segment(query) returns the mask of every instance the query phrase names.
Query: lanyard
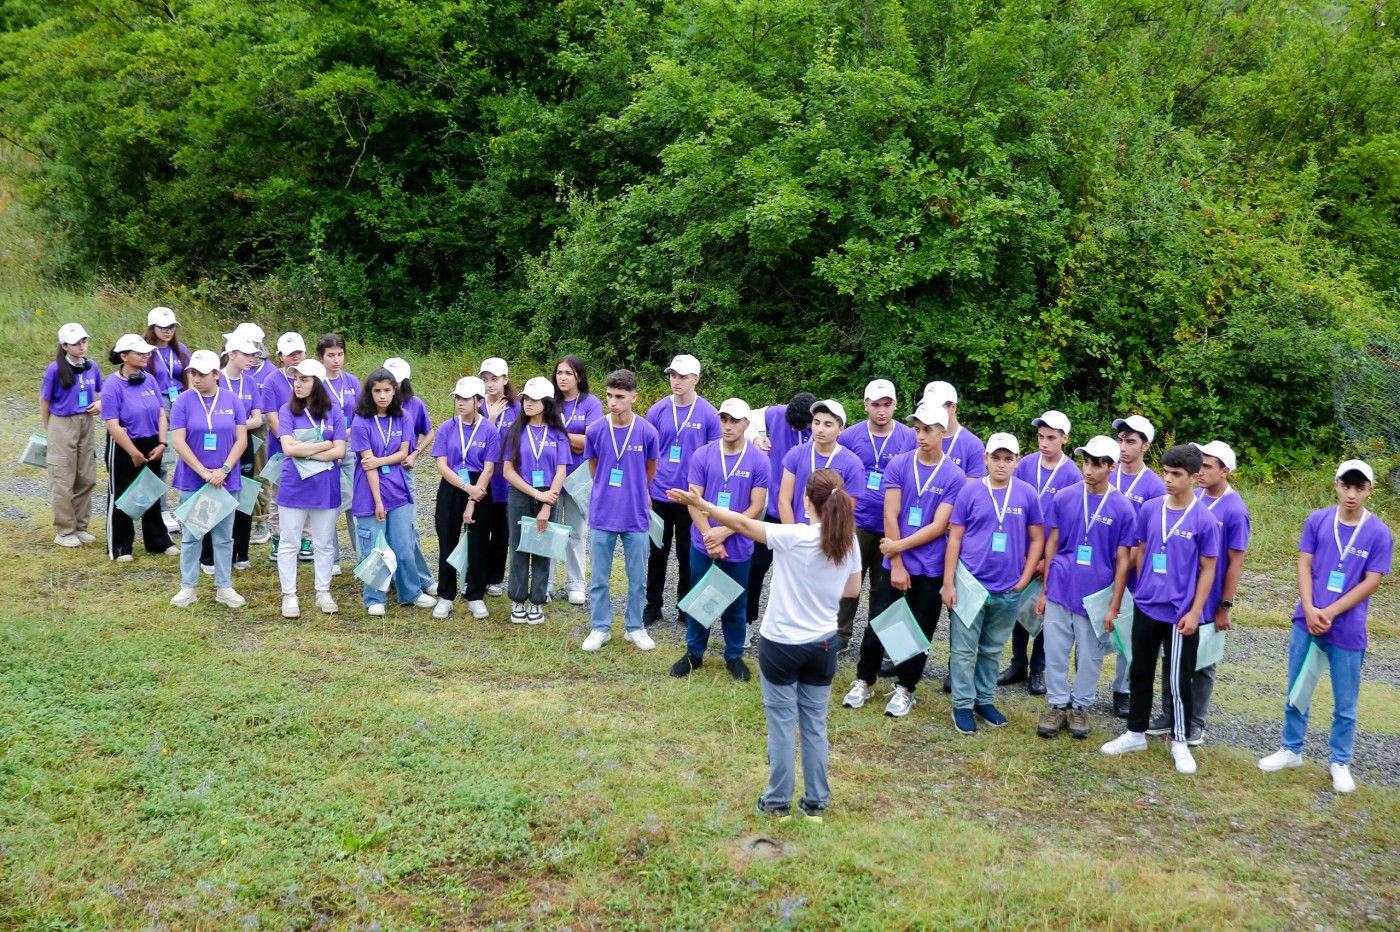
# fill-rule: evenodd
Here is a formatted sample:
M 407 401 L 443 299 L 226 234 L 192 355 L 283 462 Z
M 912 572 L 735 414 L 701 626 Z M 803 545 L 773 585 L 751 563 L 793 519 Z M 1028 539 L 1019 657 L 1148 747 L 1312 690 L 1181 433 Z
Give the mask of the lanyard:
M 380 423 L 382 416 L 376 415 L 374 419 L 375 426 L 383 445 L 383 451 L 378 455 L 383 456 L 389 456 L 389 450 L 390 438 L 394 430 L 394 418 L 388 418 L 389 425 L 387 433 Z
M 467 468 L 467 462 L 470 445 L 477 433 L 483 419 L 479 415 L 473 422 L 473 429 L 469 437 L 465 433 L 460 415 L 456 419 L 459 436 L 459 442 L 461 449 L 463 468 Z
M 917 453 L 911 462 L 915 481 L 915 486 L 917 494 L 920 499 L 926 494 L 948 457 L 944 456 L 939 459 L 927 481 L 922 481 L 919 475 Z
M 1211 500 L 1206 494 L 1205 490 L 1201 489 L 1196 497 L 1199 501 L 1203 497 L 1207 498 L 1208 502 L 1207 509 L 1212 512 L 1216 506 L 1227 497 L 1234 492 L 1232 487 L 1227 486 L 1226 490 L 1220 497 Z
M 564 419 L 564 423 L 566 428 L 571 424 L 577 411 L 578 407 L 582 400 L 583 396 L 581 392 L 574 400 L 572 408 L 568 410 Z
M 1197 503 L 1197 499 L 1193 497 L 1191 502 L 1169 531 L 1167 527 L 1167 504 L 1169 496 L 1163 495 L 1162 500 L 1162 544 L 1159 552 L 1165 552 L 1167 543 L 1171 536 L 1175 534 Z
M 1005 515 L 1009 508 L 1011 494 L 1012 488 L 1009 482 L 1002 505 L 998 507 L 991 487 L 989 478 L 985 477 L 981 481 L 987 489 L 991 498 L 998 523 L 998 530 L 1000 531 L 1003 525 Z
M 1339 552 L 1338 570 L 1342 569 L 1345 558 L 1370 513 L 1363 507 L 1361 518 L 1353 531 L 1344 550 L 1341 545 L 1340 530 L 1340 508 L 1334 509 L 1334 537 Z
M 245 376 L 240 375 L 237 381 L 237 386 L 234 385 L 234 380 L 221 372 L 221 377 L 235 395 L 235 396 L 241 400 L 244 398 L 242 391 L 242 387 Z
M 211 404 L 206 407 L 203 401 L 203 396 L 199 395 L 201 407 L 206 416 L 206 420 L 208 431 L 213 433 L 212 414 L 217 407 L 220 390 L 217 386 Z
M 502 428 L 506 426 L 505 419 L 507 414 L 511 413 L 512 409 L 510 404 L 508 401 L 506 405 L 502 410 L 500 414 L 496 417 L 495 424 L 498 429 Z M 511 421 L 515 420 L 512 416 Z
M 173 380 L 175 376 L 173 368 L 173 362 L 176 355 L 172 345 L 170 349 L 168 358 L 160 353 L 159 348 L 156 348 L 155 353 L 158 359 L 164 364 L 171 379 Z
M 547 440 L 549 430 L 548 426 L 544 427 L 538 444 L 536 444 L 532 428 L 528 423 L 525 426 L 525 432 L 529 441 L 534 458 L 534 464 L 537 468 L 542 466 L 541 459 L 545 444 Z
M 616 429 L 612 423 L 609 423 L 610 437 L 615 454 L 615 465 L 621 466 L 621 458 L 623 454 L 627 449 L 629 441 L 636 423 L 636 414 L 634 413 L 621 447 L 619 450 L 616 438 Z
M 943 444 L 944 452 L 950 454 L 957 440 L 963 429 L 960 424 L 951 437 L 944 437 Z M 959 458 L 954 461 L 961 465 L 961 459 Z
M 1037 459 L 1037 488 L 1039 496 L 1043 496 L 1066 459 L 1063 452 L 1055 466 L 1051 468 L 1049 477 L 1043 481 L 1041 479 L 1041 471 L 1042 469 L 1041 460 Z
M 325 430 L 328 419 L 324 419 L 318 423 L 314 417 L 309 412 L 305 415 L 311 426 L 315 427 L 324 439 Z
M 724 488 L 727 488 L 730 479 L 742 463 L 745 454 L 750 446 L 746 439 L 744 445 L 736 456 L 735 462 L 733 468 L 728 467 L 725 462 L 725 455 L 722 444 L 719 448 L 723 478 Z
M 1138 482 L 1148 471 L 1145 466 L 1134 478 L 1124 494 L 1130 496 Z M 1121 482 L 1124 471 L 1120 468 L 1115 473 L 1115 485 L 1120 492 L 1123 492 Z
M 816 444 L 812 442 L 810 450 L 810 469 L 809 473 L 817 471 L 816 460 Z M 834 458 L 836 454 L 841 448 L 839 442 L 835 446 L 831 455 L 827 457 L 826 461 L 821 468 L 829 468 L 831 462 Z
M 688 427 L 691 417 L 698 402 L 698 398 L 689 406 L 685 418 L 678 423 L 677 412 L 677 405 L 673 396 L 672 401 L 673 426 L 675 433 L 675 440 L 678 445 L 681 441 L 681 432 L 684 428 Z
M 1114 490 L 1112 486 L 1108 487 L 1097 506 L 1091 520 L 1088 509 L 1088 495 L 1087 484 L 1083 484 L 1083 511 L 1085 522 L 1084 540 L 1087 545 L 1092 526 L 1097 521 L 1110 493 Z
M 868 438 L 874 457 L 873 469 L 877 471 L 881 470 L 881 459 L 888 444 L 896 431 L 892 428 L 890 433 L 883 438 L 884 441 L 877 451 L 875 445 L 873 431 L 871 431 L 868 419 L 866 425 Z
M 335 397 L 337 402 L 343 410 L 345 406 L 344 403 L 344 390 L 338 391 L 328 377 L 324 383 Z M 338 381 L 343 385 L 345 380 L 343 372 Z

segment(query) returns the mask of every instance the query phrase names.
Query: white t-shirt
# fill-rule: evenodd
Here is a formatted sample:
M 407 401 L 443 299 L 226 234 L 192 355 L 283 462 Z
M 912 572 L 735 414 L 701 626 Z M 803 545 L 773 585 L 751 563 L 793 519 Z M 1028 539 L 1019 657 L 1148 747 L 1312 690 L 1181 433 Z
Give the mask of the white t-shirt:
M 850 576 L 861 572 L 860 552 L 853 535 L 852 545 L 841 565 L 833 564 L 820 550 L 820 524 L 793 525 L 767 524 L 766 529 L 768 546 L 774 551 L 769 597 L 760 630 L 761 637 L 784 644 L 806 644 L 831 634 L 836 630 L 836 618 L 840 599 Z

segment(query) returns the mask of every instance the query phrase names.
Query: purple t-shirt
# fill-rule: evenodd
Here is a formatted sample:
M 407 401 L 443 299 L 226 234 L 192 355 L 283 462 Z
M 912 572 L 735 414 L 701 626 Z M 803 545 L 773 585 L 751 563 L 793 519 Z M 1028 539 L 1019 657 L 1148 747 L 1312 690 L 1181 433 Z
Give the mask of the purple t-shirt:
M 260 402 L 263 413 L 280 412 L 281 408 L 287 404 L 293 393 L 293 382 L 282 372 L 275 369 L 262 381 Z M 265 453 L 268 458 L 281 450 L 279 439 L 269 431 L 266 443 Z
M 396 453 L 407 439 L 405 417 L 376 416 L 368 418 L 358 417 L 352 424 L 350 434 L 350 448 L 355 457 L 352 510 L 356 517 L 373 515 L 375 510 L 374 500 L 359 454 L 367 449 L 376 458 Z M 380 498 L 386 513 L 411 502 L 407 477 L 402 463 L 379 467 Z
M 74 372 L 74 384 L 68 389 L 63 388 L 58 379 L 58 361 L 51 362 L 46 369 L 41 386 L 41 398 L 49 402 L 51 415 L 71 416 L 83 413 L 97 398 L 102 389 L 103 378 L 97 363 L 88 360 L 83 372 Z M 62 364 L 69 365 L 65 358 Z
M 486 417 L 479 415 L 473 425 L 468 426 L 459 417 L 455 416 L 440 425 L 433 444 L 432 453 L 433 457 L 445 457 L 449 468 L 455 472 L 466 470 L 471 473 L 479 473 L 488 462 L 499 463 L 501 458 L 500 447 L 501 441 L 499 433 Z
M 1013 475 L 1033 486 L 1038 492 L 1042 513 L 1048 518 L 1051 504 L 1058 492 L 1083 483 L 1082 470 L 1069 455 L 1062 455 L 1057 466 L 1051 469 L 1043 465 L 1041 457 L 1038 453 L 1023 457 L 1016 465 Z
M 561 418 L 569 435 L 585 435 L 587 427 L 603 416 L 602 404 L 598 398 L 590 394 L 581 394 L 572 401 L 559 400 Z M 581 453 L 574 457 L 574 462 L 567 468 L 570 474 L 585 463 L 585 459 Z
M 964 471 L 968 479 L 979 479 L 986 475 L 986 468 L 984 459 L 985 445 L 977 436 L 960 424 L 957 430 L 952 436 L 945 436 L 942 442 L 943 452 L 952 459 L 953 463 Z
M 634 413 L 632 424 L 627 427 L 613 427 L 611 416 L 596 420 L 586 431 L 583 459 L 596 459 L 590 502 L 589 524 L 593 529 L 616 532 L 645 532 L 649 530 L 650 497 L 646 475 L 647 462 L 660 459 L 660 442 L 655 428 L 643 417 Z
M 553 483 L 558 466 L 568 467 L 573 461 L 567 433 L 549 426 L 533 427 L 527 422 L 522 424 L 517 451 L 502 451 L 502 460 L 509 458 L 516 464 L 516 471 L 527 484 L 536 489 L 549 489 Z M 502 446 L 506 446 L 506 440 L 502 438 Z M 512 453 L 519 453 L 513 457 L 508 455 Z
M 403 402 L 403 415 L 410 428 L 410 452 L 415 448 L 419 439 L 432 433 L 433 427 L 430 415 L 425 404 L 421 398 L 416 395 Z
M 858 457 L 865 468 L 865 477 L 858 495 L 855 511 L 856 524 L 859 528 L 878 533 L 883 533 L 884 473 L 895 456 L 914 449 L 916 443 L 914 431 L 904 424 L 892 422 L 893 431 L 885 437 L 874 437 L 868 420 L 845 429 L 839 436 L 839 443 Z
M 884 489 L 900 491 L 899 532 L 901 539 L 908 537 L 934 522 L 936 511 L 945 503 L 954 507 L 966 482 L 965 473 L 945 455 L 934 467 L 918 463 L 918 450 L 912 450 L 894 458 L 884 472 Z M 904 568 L 912 575 L 939 578 L 945 574 L 946 532 L 933 540 L 902 553 Z M 891 559 L 885 558 L 882 563 L 887 570 L 892 567 Z
M 1047 538 L 1051 530 L 1059 530 L 1056 552 L 1051 555 L 1045 590 L 1046 599 L 1062 606 L 1077 615 L 1086 615 L 1083 598 L 1111 585 L 1115 577 L 1119 547 L 1132 548 L 1136 543 L 1136 513 L 1129 501 L 1110 484 L 1105 496 L 1090 494 L 1082 482 L 1055 494 L 1045 514 Z M 1081 562 L 1080 547 L 1092 548 L 1084 555 L 1088 562 Z
M 1228 550 L 1247 552 L 1251 533 L 1251 521 L 1247 507 L 1240 495 L 1232 489 L 1218 499 L 1210 499 L 1203 489 L 1197 489 L 1196 496 L 1215 518 L 1220 532 L 1221 551 L 1217 563 L 1215 576 L 1202 613 L 1202 622 L 1213 621 L 1222 596 L 1224 579 L 1228 568 Z
M 1221 557 L 1219 529 L 1205 506 L 1197 505 L 1184 512 L 1166 507 L 1164 519 L 1163 507 L 1169 499 L 1163 496 L 1144 504 L 1137 515 L 1135 543 L 1144 543 L 1142 562 L 1133 591 L 1135 604 L 1147 616 L 1160 622 L 1174 624 L 1188 612 L 1194 599 L 1199 573 L 1199 557 Z M 1163 532 L 1169 535 L 1164 546 Z M 1165 566 L 1160 562 L 1165 552 Z
M 239 401 L 243 408 L 245 417 L 251 417 L 254 410 L 263 411 L 261 392 L 252 376 L 247 373 L 238 378 L 230 379 L 222 371 L 219 376 L 219 385 L 221 389 L 234 395 Z
M 490 482 L 490 489 L 493 502 L 498 503 L 506 503 L 508 492 L 510 487 L 504 478 L 503 465 L 501 458 L 504 453 L 502 442 L 496 460 L 496 467 Z M 521 405 L 519 401 L 508 403 L 500 415 L 493 423 L 497 429 L 499 437 L 503 440 L 510 425 L 521 413 Z
M 353 375 L 343 370 L 338 376 L 333 378 L 327 378 L 324 383 L 333 403 L 339 407 L 342 413 L 343 425 L 347 432 L 354 419 L 354 409 L 362 390 L 361 382 Z
M 768 453 L 770 468 L 770 481 L 766 509 L 766 514 L 774 518 L 779 516 L 778 501 L 783 473 L 783 461 L 791 449 L 811 442 L 811 428 L 801 431 L 794 430 L 786 420 L 787 405 L 775 405 L 767 407 L 764 414 L 764 424 L 771 447 Z
M 704 500 L 741 512 L 748 509 L 754 488 L 768 488 L 770 475 L 770 465 L 767 457 L 747 441 L 738 455 L 724 454 L 722 440 L 706 444 L 691 457 L 687 484 L 701 487 Z M 754 549 L 754 541 L 736 532 L 725 541 L 728 558 L 722 562 L 740 563 L 751 559 Z M 703 552 L 705 548 L 699 524 L 692 524 L 690 536 L 692 545 Z
M 218 469 L 225 465 L 236 438 L 236 426 L 246 425 L 246 412 L 230 391 L 220 388 L 213 397 L 206 398 L 196 390 L 182 392 L 172 407 L 169 424 L 171 431 L 184 428 L 186 442 L 197 459 L 205 468 Z M 178 490 L 193 491 L 203 486 L 205 481 L 179 457 L 173 477 L 173 487 Z M 235 495 L 241 488 L 241 476 L 236 463 L 225 479 L 224 489 Z M 206 436 L 211 432 L 214 437 L 212 448 L 207 447 Z
M 163 406 L 157 381 L 147 373 L 145 378 L 138 384 L 132 384 L 119 375 L 110 376 L 105 382 L 105 390 L 102 402 L 102 416 L 104 420 L 116 420 L 131 438 L 158 437 L 160 416 Z
M 673 395 L 652 405 L 646 413 L 646 419 L 657 430 L 660 454 L 655 476 L 649 490 L 651 497 L 658 501 L 666 501 L 666 490 L 674 488 L 685 488 L 689 462 L 695 451 L 706 444 L 720 439 L 721 432 L 718 414 L 710 402 L 699 395 L 690 406 L 677 406 Z
M 784 458 L 783 470 L 794 475 L 792 500 L 795 523 L 810 524 L 810 520 L 805 512 L 804 497 L 807 479 L 816 469 L 829 468 L 836 470 L 842 477 L 848 494 L 854 498 L 860 494 L 865 482 L 864 466 L 856 455 L 838 442 L 830 457 L 816 454 L 816 443 L 808 443 L 791 449 Z
M 247 373 L 252 376 L 257 384 L 260 390 L 265 390 L 268 380 L 275 376 L 280 374 L 280 370 L 269 359 L 263 359 L 258 366 L 251 370 Z
M 1155 471 L 1144 467 L 1138 474 L 1130 476 L 1123 474 L 1120 468 L 1116 467 L 1110 472 L 1109 482 L 1128 499 L 1137 512 L 1141 512 L 1143 504 L 1166 494 L 1165 485 Z
M 1313 604 L 1323 610 L 1360 583 L 1366 572 L 1390 574 L 1394 546 L 1393 535 L 1384 521 L 1374 514 L 1369 514 L 1358 528 L 1334 523 L 1337 507 L 1333 506 L 1315 511 L 1308 516 L 1300 541 L 1299 552 L 1314 554 L 1312 566 Z M 1334 618 L 1331 628 L 1320 639 L 1327 643 L 1346 650 L 1365 650 L 1369 646 L 1366 622 L 1370 598 Z M 1293 617 L 1294 624 L 1306 627 L 1300 600 Z M 1343 573 L 1339 586 L 1329 587 L 1332 572 Z M 1347 551 L 1345 560 L 1339 556 L 1343 548 Z
M 154 349 L 151 355 L 151 361 L 147 371 L 154 377 L 159 392 L 165 405 L 173 403 L 169 390 L 172 386 L 176 389 L 176 397 L 185 390 L 183 379 L 185 367 L 181 360 L 181 353 L 187 359 L 189 355 L 187 347 L 183 343 L 177 342 L 168 347 Z
M 276 501 L 279 506 L 306 509 L 339 508 L 341 503 L 340 468 L 335 468 L 318 473 L 305 480 L 301 478 L 293 458 L 287 456 L 284 460 Z M 293 435 L 294 431 L 313 427 L 320 428 L 323 439 L 332 441 L 346 439 L 343 414 L 333 400 L 331 409 L 326 418 L 317 419 L 311 416 L 309 409 L 294 417 L 289 404 L 284 404 L 279 412 L 278 440 Z
M 950 523 L 965 528 L 960 551 L 960 559 L 977 580 L 992 594 L 1004 593 L 1013 589 L 1023 573 L 1029 545 L 1029 527 L 1044 524 L 1038 498 L 1033 487 L 1013 476 L 1006 489 L 992 490 L 986 479 L 966 484 L 958 497 Z

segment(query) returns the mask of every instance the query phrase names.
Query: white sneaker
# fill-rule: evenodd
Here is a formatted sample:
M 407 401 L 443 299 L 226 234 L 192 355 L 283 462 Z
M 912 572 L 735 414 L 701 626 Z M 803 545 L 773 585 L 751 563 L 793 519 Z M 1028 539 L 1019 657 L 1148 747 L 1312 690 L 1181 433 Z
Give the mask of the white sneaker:
M 203 575 L 212 576 L 215 574 L 215 566 L 204 564 L 200 563 L 200 571 Z
M 486 587 L 486 595 L 489 596 L 498 597 L 504 595 L 504 587 L 499 584 L 491 584 Z
M 82 543 L 92 543 L 96 541 L 96 537 L 87 531 L 77 531 L 75 537 Z
M 1128 753 L 1146 750 L 1147 742 L 1145 734 L 1127 731 L 1117 738 L 1110 741 L 1101 746 L 1101 752 L 1106 755 L 1118 756 Z
M 583 605 L 586 601 L 586 592 L 579 590 L 570 590 L 567 594 L 567 600 L 569 604 L 576 605 Z
M 1340 794 L 1351 793 L 1356 789 L 1356 784 L 1350 773 L 1349 765 L 1334 763 L 1330 763 L 1330 771 L 1335 792 Z
M 283 618 L 294 619 L 300 617 L 299 597 L 285 594 L 282 598 L 281 609 L 281 614 Z
M 509 618 L 512 623 L 521 624 L 527 623 L 528 618 L 524 603 L 513 602 Z
M 438 586 L 435 581 L 428 586 L 424 588 L 423 592 L 428 595 L 436 597 L 438 594 Z
M 467 602 L 467 608 L 475 619 L 483 619 L 489 617 L 489 612 L 484 601 L 476 600 Z
M 180 547 L 177 542 L 163 552 L 165 555 L 178 556 L 180 552 Z
M 747 649 L 752 647 L 752 640 L 753 636 L 752 625 L 746 625 L 745 638 L 744 637 L 743 647 Z
M 376 617 L 384 616 L 385 612 L 385 603 L 378 603 L 368 606 L 367 610 L 368 615 Z
M 170 533 L 174 533 L 180 531 L 180 526 L 172 512 L 164 512 L 162 516 L 165 528 Z
M 317 607 L 325 614 L 334 614 L 338 612 L 338 606 L 329 592 L 323 591 L 317 591 L 315 598 Z
M 639 649 L 645 651 L 653 650 L 656 646 L 654 641 L 644 628 L 639 630 L 625 632 L 624 639 L 631 642 Z
M 1186 775 L 1196 774 L 1197 766 L 1189 747 L 1186 743 L 1173 741 L 1170 746 L 1171 755 L 1177 772 Z
M 1285 748 L 1281 748 L 1277 751 L 1259 760 L 1258 765 L 1259 769 L 1265 772 L 1277 772 L 1287 768 L 1297 768 L 1302 766 L 1303 758 L 1301 754 L 1293 752 Z
M 865 703 L 873 694 L 873 690 L 869 688 L 865 682 L 860 679 L 853 681 L 851 688 L 844 698 L 842 703 L 844 707 L 855 709 L 862 708 Z
M 133 562 L 134 558 L 132 554 L 122 554 L 116 558 L 116 562 Z
M 255 522 L 250 531 L 249 543 L 257 545 L 267 543 L 271 538 L 271 533 L 266 523 L 260 522 Z M 167 527 L 173 530 L 176 528 L 171 527 L 171 523 L 174 519 L 167 513 Z
M 435 608 L 437 600 L 434 596 L 424 592 L 419 595 L 413 602 L 412 605 L 419 608 Z
M 332 567 L 331 573 L 332 577 L 341 575 L 343 571 L 341 564 L 335 563 Z
M 907 715 L 916 700 L 914 696 L 902 686 L 896 685 L 892 695 L 885 709 L 884 715 L 891 717 L 903 717 Z
M 445 619 L 450 615 L 453 605 L 451 601 L 444 599 L 439 599 L 433 611 L 433 618 L 438 619 Z
M 72 534 L 59 534 L 54 539 L 54 543 L 63 547 L 73 548 L 81 546 L 81 542 L 77 536 Z
M 187 607 L 198 601 L 197 589 L 193 588 L 181 588 L 170 600 L 171 605 L 177 607 Z
M 249 569 L 251 565 L 249 561 L 243 560 L 245 561 L 239 561 L 234 563 L 232 568 L 236 570 L 245 570 Z
M 220 603 L 232 608 L 240 608 L 246 606 L 246 599 L 238 593 L 233 588 L 218 588 L 216 591 L 216 602 Z
M 609 631 L 593 630 L 584 640 L 582 646 L 582 650 L 591 652 L 599 650 L 605 644 L 611 640 L 611 635 Z
M 526 616 L 527 625 L 539 625 L 544 623 L 545 619 L 541 607 L 533 604 L 527 607 Z

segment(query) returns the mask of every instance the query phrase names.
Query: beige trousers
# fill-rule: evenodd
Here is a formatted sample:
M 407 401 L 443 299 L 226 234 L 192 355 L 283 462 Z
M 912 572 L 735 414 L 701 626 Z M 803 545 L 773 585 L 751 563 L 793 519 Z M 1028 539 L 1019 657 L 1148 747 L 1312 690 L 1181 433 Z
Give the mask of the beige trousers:
M 91 499 L 96 480 L 96 463 L 94 443 L 94 416 L 87 414 L 69 416 L 51 415 L 47 428 L 48 484 L 56 534 L 68 535 L 87 530 L 91 511 Z

